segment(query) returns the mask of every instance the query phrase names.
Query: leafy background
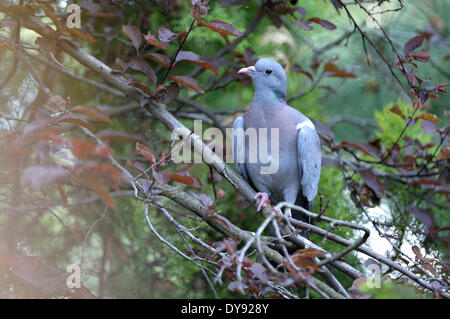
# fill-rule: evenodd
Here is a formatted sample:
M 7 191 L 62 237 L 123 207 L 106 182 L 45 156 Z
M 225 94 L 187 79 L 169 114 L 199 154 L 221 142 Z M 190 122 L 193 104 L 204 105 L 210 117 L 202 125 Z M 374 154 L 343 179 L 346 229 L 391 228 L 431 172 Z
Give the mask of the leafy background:
M 5 152 L 12 152 L 7 143 L 9 134 L 23 132 L 21 123 L 7 118 L 24 118 L 29 109 L 48 102 L 37 94 L 43 90 L 30 73 L 30 66 L 22 60 L 14 74 L 0 92 L 0 123 L 3 145 L 0 167 L 2 182 L 0 213 L 1 257 L 8 256 L 4 251 L 14 251 L 17 255 L 32 258 L 21 261 L 25 268 L 12 273 L 6 268 L 1 268 L 0 296 L 14 298 L 59 296 L 53 291 L 46 291 L 42 273 L 28 263 L 48 271 L 49 264 L 63 270 L 69 264 L 82 264 L 84 286 L 97 297 L 110 298 L 213 297 L 198 267 L 172 251 L 151 233 L 143 216 L 144 205 L 132 197 L 129 189 L 102 191 L 99 187 L 75 188 L 72 183 L 64 186 L 66 203 L 60 204 L 60 193 L 56 188 L 19 194 L 25 187 L 7 179 L 35 161 L 39 148 L 23 157 L 18 168 L 16 156 L 9 157 Z M 264 16 L 253 31 L 233 49 L 233 53 L 212 61 L 210 65 L 217 65 L 218 74 L 205 69 L 196 79 L 206 93 L 202 94 L 180 84 L 180 98 L 190 99 L 214 112 L 224 112 L 223 123 L 230 126 L 234 118 L 229 110 L 244 110 L 252 100 L 253 89 L 249 81 L 236 76 L 236 71 L 246 63 L 262 57 L 274 57 L 286 67 L 288 74 L 288 99 L 303 91 L 303 94 L 289 104 L 308 116 L 330 126 L 336 142 L 346 141 L 365 142 L 377 139 L 380 145 L 392 146 L 405 126 L 405 120 L 391 109 L 397 104 L 403 116 L 413 115 L 412 98 L 391 76 L 388 68 L 370 47 L 365 51 L 360 34 L 354 31 L 344 11 L 338 11 L 327 1 L 290 1 L 289 6 L 302 5 L 309 17 L 319 17 L 333 23 L 337 27 L 334 31 L 314 23 L 312 31 L 302 30 L 287 16 L 279 29 L 274 24 L 274 20 Z M 101 92 L 98 88 L 62 75 L 36 60 L 31 59 L 47 87 L 63 100 L 53 101 L 55 106 L 70 96 L 70 106 L 91 105 L 98 107 L 100 120 L 95 123 L 95 132 L 114 129 L 119 138 L 107 138 L 108 148 L 124 166 L 128 159 L 148 166 L 154 156 L 158 162 L 168 150 L 171 135 L 159 122 L 125 99 Z M 144 2 L 74 1 L 83 7 L 82 24 L 84 35 L 90 34 L 95 42 L 78 40 L 85 49 L 119 73 L 123 71 L 119 59 L 128 63 L 137 55 L 132 43 L 134 36 L 128 36 L 122 26 L 136 26 L 145 35 L 149 31 L 157 37 L 160 26 L 167 26 L 175 33 L 190 30 L 192 2 L 178 0 Z M 419 261 L 422 256 L 411 248 L 418 247 L 429 265 L 445 282 L 448 278 L 448 179 L 446 193 L 435 194 L 420 186 L 386 181 L 385 192 L 391 195 L 376 199 L 369 210 L 375 219 L 391 223 L 402 233 L 399 243 L 407 243 L 404 253 Z M 417 74 L 422 78 L 431 78 L 433 84 L 448 82 L 450 2 L 442 0 L 418 1 L 405 2 L 404 8 L 381 15 L 381 23 L 400 52 L 406 42 L 421 32 L 432 32 L 420 48 L 432 55 L 429 63 L 418 63 Z M 338 167 L 323 167 L 319 189 L 325 201 L 329 201 L 326 216 L 363 224 L 371 224 L 355 204 Z M 215 203 L 215 210 L 243 229 L 254 231 L 262 221 L 226 180 L 215 173 L 215 186 L 225 194 Z M 255 18 L 261 5 L 261 1 L 235 1 L 243 4 L 226 6 L 234 1 L 209 1 L 205 21 L 224 20 L 241 34 Z M 196 27 L 190 33 L 182 50 L 195 52 L 202 57 L 211 57 L 236 37 L 226 37 L 206 27 Z M 214 199 L 209 168 L 203 164 L 180 166 L 168 164 L 167 168 L 173 173 L 187 170 L 188 178 L 177 184 L 177 176 L 170 183 L 191 192 L 203 193 Z M 48 42 L 32 54 L 40 55 L 54 65 L 58 60 L 70 71 L 97 82 L 98 76 L 56 49 L 50 58 Z M 353 10 L 352 14 L 390 62 L 396 58 L 377 27 L 361 11 Z M 381 290 L 368 291 L 374 297 L 428 297 L 425 292 L 405 282 L 401 284 L 385 284 Z M 420 232 L 424 223 L 407 205 L 421 206 L 432 197 L 433 228 L 442 228 L 438 240 L 431 240 L 429 234 Z M 436 114 L 439 129 L 448 125 L 449 97 L 443 96 L 438 99 L 429 99 L 421 113 Z M 157 210 L 151 208 L 154 225 L 164 238 L 178 247 L 184 245 L 177 233 Z M 418 121 L 404 134 L 424 144 L 434 142 L 431 154 L 439 143 L 439 134 L 426 132 Z M 199 227 L 194 232 L 210 243 L 222 241 L 222 236 L 204 224 L 184 217 L 186 227 Z M 0 73 L 5 74 L 13 67 L 15 52 L 2 43 Z M 153 92 L 158 89 L 150 77 L 131 66 L 126 72 L 130 79 L 144 83 Z M 187 75 L 197 71 L 199 65 L 180 60 L 170 75 Z M 319 83 L 314 83 L 329 60 L 338 66 L 341 76 L 324 76 Z M 177 52 L 179 40 L 174 40 L 167 51 L 151 45 L 144 50 L 173 57 Z M 73 153 L 58 149 L 46 150 L 56 162 L 72 161 Z M 22 27 L 20 40 L 29 44 L 39 43 L 37 34 Z M 0 34 L 4 40 L 11 34 L 6 14 L 0 12 Z M 352 252 L 344 259 L 364 272 L 364 258 Z M 216 284 L 220 297 L 243 296 L 227 289 L 228 280 Z M 183 113 L 187 106 L 178 99 L 166 103 L 172 111 Z M 372 247 L 394 259 L 398 256 L 389 245 L 376 245 Z M 165 76 L 166 68 L 148 59 L 159 81 Z M 47 1 L 55 10 L 63 12 L 67 1 Z M 356 238 L 356 233 L 339 227 L 335 232 L 346 238 Z M 86 138 L 79 127 L 64 136 L 72 138 Z M 136 150 L 136 139 L 153 154 L 148 156 Z M 395 1 L 384 1 L 380 8 L 395 9 L 399 4 Z M 337 251 L 340 246 L 329 241 L 321 244 L 327 250 Z M 336 274 L 347 289 L 354 282 L 341 274 Z M 95 149 L 88 155 L 103 159 L 102 150 Z M 40 184 L 40 180 L 22 175 L 22 181 Z M 192 119 L 182 118 L 183 125 L 193 128 Z M 352 181 L 363 185 L 365 181 L 356 174 Z M 175 206 L 177 214 L 186 215 L 184 208 Z M 312 72 L 314 61 L 320 62 L 317 73 Z M 42 3 L 33 10 L 44 15 Z M 313 235 L 312 241 L 321 243 L 321 237 Z M 360 158 L 371 159 L 363 150 Z M 81 142 L 81 152 L 86 151 L 87 145 Z M 51 24 L 53 19 L 46 17 L 42 21 Z M 195 186 L 195 178 L 201 182 L 200 188 Z M 441 149 L 448 148 L 447 139 Z M 384 167 L 385 172 L 395 171 Z M 87 204 L 81 201 L 92 198 Z

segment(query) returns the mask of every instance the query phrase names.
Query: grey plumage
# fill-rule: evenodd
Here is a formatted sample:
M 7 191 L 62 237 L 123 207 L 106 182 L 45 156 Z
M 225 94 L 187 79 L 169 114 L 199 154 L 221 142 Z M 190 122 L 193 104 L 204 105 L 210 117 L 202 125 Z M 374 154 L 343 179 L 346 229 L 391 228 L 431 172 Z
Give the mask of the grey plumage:
M 267 193 L 272 204 L 284 201 L 301 206 L 309 210 L 312 210 L 312 203 L 317 193 L 321 166 L 320 140 L 312 122 L 300 112 L 286 104 L 287 79 L 284 69 L 276 62 L 270 59 L 265 58 L 259 60 L 254 67 L 242 69 L 238 72 L 248 74 L 252 79 L 255 88 L 255 92 L 250 107 L 244 115 L 236 119 L 233 125 L 234 130 L 241 128 L 245 130 L 250 128 L 261 129 L 267 128 L 267 145 L 268 153 L 272 155 L 270 129 L 274 128 L 279 130 L 279 170 L 272 174 L 262 174 L 260 168 L 268 165 L 259 159 L 254 163 L 249 163 L 249 147 L 248 142 L 240 149 L 235 146 L 234 152 L 235 164 L 240 155 L 245 151 L 245 163 L 236 163 L 237 170 L 249 184 L 259 192 Z M 292 210 L 292 216 L 297 219 L 309 222 L 309 218 L 300 212 Z M 262 141 L 258 135 L 257 144 L 260 149 Z M 307 232 L 303 232 L 302 236 L 307 236 Z M 271 160 L 275 160 L 274 156 L 270 156 Z

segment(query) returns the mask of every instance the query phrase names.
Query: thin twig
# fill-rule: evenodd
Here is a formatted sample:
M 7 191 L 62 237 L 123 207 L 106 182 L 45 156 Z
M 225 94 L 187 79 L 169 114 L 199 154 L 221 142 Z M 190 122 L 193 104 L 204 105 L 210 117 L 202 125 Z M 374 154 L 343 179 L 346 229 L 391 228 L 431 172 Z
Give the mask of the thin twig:
M 178 55 L 186 41 L 190 33 L 194 27 L 194 25 L 196 21 L 197 20 L 193 19 L 189 28 L 189 29 L 180 44 L 177 50 L 170 63 L 169 67 L 164 76 L 160 84 L 163 85 L 172 69 Z

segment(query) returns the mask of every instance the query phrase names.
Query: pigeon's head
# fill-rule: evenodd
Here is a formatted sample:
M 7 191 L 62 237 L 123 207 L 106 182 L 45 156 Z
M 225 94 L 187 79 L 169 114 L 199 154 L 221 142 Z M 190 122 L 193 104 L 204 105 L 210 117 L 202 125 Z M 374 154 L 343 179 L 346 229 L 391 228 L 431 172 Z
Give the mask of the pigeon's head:
M 254 67 L 252 66 L 245 68 L 239 70 L 238 73 L 242 73 L 246 74 L 251 77 L 255 87 L 256 92 L 254 93 L 256 94 L 264 92 L 273 92 L 275 96 L 282 99 L 286 99 L 287 83 L 287 79 L 286 74 L 283 68 L 280 64 L 273 60 L 268 58 L 263 58 L 258 60 Z

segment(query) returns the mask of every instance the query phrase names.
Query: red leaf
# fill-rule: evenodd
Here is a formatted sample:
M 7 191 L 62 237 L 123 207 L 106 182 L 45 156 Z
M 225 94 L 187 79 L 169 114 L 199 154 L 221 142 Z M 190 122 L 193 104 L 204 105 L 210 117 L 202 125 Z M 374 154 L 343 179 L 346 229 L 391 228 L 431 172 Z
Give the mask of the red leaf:
M 146 146 L 143 145 L 138 142 L 136 144 L 136 149 L 140 155 L 141 155 L 151 162 L 154 165 L 156 165 L 156 161 L 154 156 L 153 155 Z
M 418 260 L 422 260 L 423 258 L 423 256 L 421 252 L 419 247 L 417 245 L 413 245 L 415 246 L 412 246 L 412 250 L 416 256 L 416 257 Z
M 447 146 L 443 148 L 439 156 L 439 160 L 446 160 L 450 158 L 450 146 Z
M 75 157 L 79 159 L 83 159 L 94 155 L 102 157 L 108 157 L 111 153 L 111 152 L 108 146 L 104 144 L 97 144 L 91 143 L 82 139 L 73 138 L 71 141 L 72 147 L 72 151 Z
M 92 130 L 94 129 L 94 126 L 86 120 L 83 118 L 74 114 L 70 113 L 66 113 L 60 118 L 55 122 L 58 123 L 69 123 L 87 128 L 87 129 Z
M 185 31 L 178 33 L 177 36 L 178 41 L 180 42 L 186 37 L 187 33 L 188 32 Z
M 109 157 L 107 156 L 111 155 L 111 151 L 107 145 L 105 144 L 101 144 L 96 146 L 95 155 L 102 157 Z
M 230 221 L 224 217 L 220 215 L 213 215 L 208 218 L 219 220 L 218 221 L 224 224 L 230 232 L 234 232 L 233 231 L 232 225 Z
M 223 189 L 219 189 L 217 192 L 217 199 L 221 198 L 221 197 L 225 196 L 226 193 L 225 192 Z
M 108 115 L 104 112 L 95 106 L 91 105 L 80 105 L 71 109 L 70 111 L 75 113 L 79 113 L 84 115 L 95 121 L 100 121 L 110 123 L 112 123 Z
M 55 95 L 51 97 L 50 97 L 47 103 L 54 111 L 62 111 L 66 108 L 67 102 L 67 100 L 59 96 Z
M 161 26 L 158 31 L 160 41 L 165 42 L 169 42 L 177 38 L 178 36 L 178 34 L 177 33 L 173 33 L 169 28 L 165 26 Z
M 150 52 L 143 55 L 146 58 L 148 58 L 162 65 L 163 67 L 167 68 L 171 67 L 170 66 L 171 61 L 169 57 L 165 55 L 157 53 Z
M 80 29 L 76 28 L 68 28 L 67 30 L 74 36 L 79 39 L 85 41 L 92 43 L 97 41 L 93 38 L 93 36 L 88 32 L 82 32 Z
M 127 84 L 138 88 L 142 90 L 144 92 L 150 95 L 152 94 L 152 93 L 149 87 L 145 84 L 137 80 L 130 80 L 132 81 L 127 81 Z
M 312 23 L 316 23 L 320 25 L 326 29 L 329 30 L 334 30 L 337 28 L 334 24 L 329 21 L 315 17 L 309 19 L 305 22 L 308 24 Z
M 203 94 L 204 92 L 203 88 L 202 87 L 198 81 L 191 77 L 187 76 L 174 76 L 172 74 L 169 78 L 180 83 L 185 86 L 195 91 Z
M 191 193 L 192 195 L 202 202 L 203 205 L 207 207 L 212 207 L 214 204 L 213 200 L 206 194 L 202 193 L 198 194 L 194 193 Z
M 131 40 L 133 45 L 136 49 L 137 52 L 142 42 L 142 34 L 140 30 L 136 27 L 132 25 L 123 25 L 122 28 L 123 33 Z
M 434 186 L 440 185 L 440 181 L 432 178 L 418 177 L 414 177 L 416 178 L 411 178 L 409 183 L 412 185 L 436 185 Z
M 397 104 L 394 105 L 394 106 L 390 108 L 390 111 L 395 114 L 399 115 L 401 118 L 405 119 L 405 116 Z
M 118 58 L 115 59 L 115 64 L 116 64 L 122 68 L 122 72 L 125 72 L 128 68 L 128 63 L 124 62 L 122 59 Z
M 164 50 L 168 50 L 170 47 L 168 42 L 161 42 L 157 40 L 156 39 L 154 35 L 149 31 L 147 35 L 144 35 L 144 37 L 148 44 L 152 45 Z
M 423 113 L 417 116 L 417 118 L 418 118 L 433 122 L 433 123 L 437 124 L 441 122 L 441 119 L 435 115 L 430 113 Z
M 24 133 L 21 137 L 23 142 L 44 141 L 46 142 L 51 141 L 61 146 L 64 142 L 64 139 L 59 135 L 63 133 L 63 129 L 60 127 L 55 127 L 57 126 L 50 127 L 38 128 L 36 127 L 29 130 L 32 127 L 28 126 L 26 132 L 24 128 Z M 26 125 L 33 125 L 33 121 L 32 123 Z
M 133 162 L 129 159 L 127 159 L 127 166 L 128 166 L 140 173 L 141 175 L 145 176 L 147 180 L 150 179 L 146 172 L 145 173 L 145 169 L 142 163 L 137 162 Z
M 366 144 L 357 142 L 352 142 L 344 141 L 340 144 L 343 146 L 349 146 L 357 149 L 374 158 L 379 159 L 380 159 L 380 154 L 379 150 L 375 147 L 371 145 Z
M 57 30 L 57 31 L 61 32 L 63 28 L 62 27 L 60 22 L 56 16 L 55 15 L 55 11 L 53 7 L 49 4 L 45 2 L 38 1 L 39 4 L 43 10 L 46 15 L 46 16 L 50 18 L 54 24 Z
M 440 91 L 442 87 L 449 86 L 450 84 L 450 82 L 444 82 L 446 83 L 441 83 L 436 85 L 436 90 Z
M 239 241 L 237 239 L 233 238 L 225 238 L 224 240 L 215 244 L 216 246 L 214 253 L 214 255 L 219 254 L 217 253 L 224 251 L 226 248 L 227 252 L 231 255 L 234 255 L 236 252 L 237 246 L 239 243 Z
M 412 55 L 412 57 L 416 60 L 421 62 L 425 62 L 429 61 L 431 55 L 423 51 L 421 51 L 417 53 Z
M 325 251 L 314 248 L 307 248 L 303 249 L 300 249 L 295 251 L 293 255 L 301 257 L 315 258 L 316 257 L 322 257 L 326 255 L 326 253 Z
M 166 169 L 158 172 L 158 171 L 155 170 L 154 166 L 152 166 L 152 175 L 155 180 L 159 183 L 165 185 L 163 184 L 167 184 L 169 180 L 170 170 L 171 169 Z
M 308 248 L 306 249 L 302 249 L 298 250 L 291 255 L 291 259 L 293 260 L 295 264 L 304 268 L 309 267 L 310 267 L 315 270 L 319 269 L 318 265 L 310 258 L 321 257 L 323 257 L 326 253 L 320 250 L 313 248 Z
M 214 31 L 219 33 L 224 36 L 241 36 L 242 34 L 230 24 L 226 22 L 218 20 L 213 20 L 208 23 L 206 23 L 199 21 L 198 24 L 199 26 L 203 26 L 208 28 Z
M 320 88 L 327 90 L 333 94 L 338 95 L 338 93 L 335 89 L 330 86 L 321 85 L 317 87 Z
M 111 183 L 114 188 L 117 189 L 119 184 L 124 180 L 124 175 L 122 175 L 121 171 L 109 164 L 103 163 L 98 164 L 88 164 L 84 165 L 81 169 L 81 173 L 78 175 L 85 174 L 98 179 L 102 178 L 106 180 Z
M 358 173 L 369 187 L 374 191 L 377 197 L 381 199 L 383 197 L 384 193 L 384 184 L 379 180 L 378 176 L 374 174 L 374 172 L 370 169 L 361 169 L 357 171 L 359 172 Z
M 168 179 L 174 181 L 187 185 L 196 189 L 201 189 L 202 187 L 202 183 L 198 177 L 194 176 L 188 176 L 177 174 L 170 174 L 168 177 L 170 178 Z
M 80 174 L 77 179 L 83 184 L 89 188 L 97 194 L 107 205 L 113 209 L 115 208 L 115 203 L 109 191 L 109 189 L 107 185 L 99 179 L 87 173 Z
M 155 84 L 157 80 L 157 79 L 156 75 L 151 66 L 149 63 L 139 58 L 134 58 L 136 59 L 131 60 L 128 64 L 129 67 L 135 70 L 143 73 L 147 75 L 147 76 L 153 84 Z
M 421 46 L 424 40 L 424 37 L 420 35 L 414 37 L 407 42 L 404 47 L 404 55 L 406 56 L 411 52 Z
M 301 73 L 307 76 L 311 81 L 312 83 L 314 80 L 312 74 L 308 71 L 303 69 L 302 67 L 297 64 L 295 64 L 292 69 L 297 72 Z
M 207 16 L 208 10 L 206 6 L 199 4 L 195 3 L 192 8 L 191 10 L 191 14 L 193 18 L 197 20 L 201 20 L 205 18 Z
M 96 149 L 97 145 L 86 141 L 85 140 L 73 138 L 71 142 L 72 146 L 72 151 L 75 157 L 79 159 L 83 159 L 93 155 Z
M 310 26 L 310 24 L 304 22 L 299 20 L 296 20 L 297 27 L 298 25 L 301 29 L 309 31 L 314 29 Z
M 349 72 L 344 71 L 338 68 L 334 63 L 330 62 L 329 62 L 324 65 L 324 76 L 332 77 L 347 78 L 355 78 L 358 76 L 354 74 Z
M 176 59 L 177 62 L 182 61 L 187 61 L 194 64 L 198 65 L 211 71 L 217 73 L 217 69 L 210 63 L 206 61 L 205 61 L 197 54 L 193 52 L 189 51 L 180 51 L 177 56 Z

